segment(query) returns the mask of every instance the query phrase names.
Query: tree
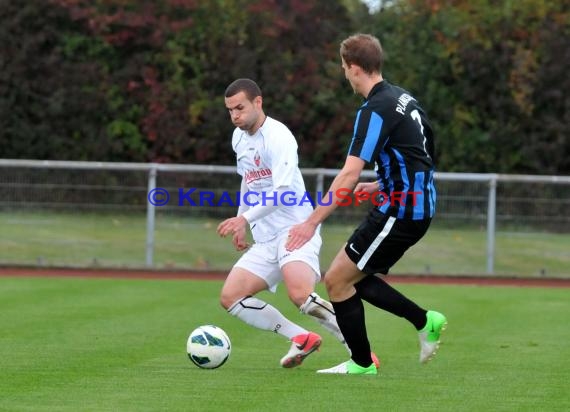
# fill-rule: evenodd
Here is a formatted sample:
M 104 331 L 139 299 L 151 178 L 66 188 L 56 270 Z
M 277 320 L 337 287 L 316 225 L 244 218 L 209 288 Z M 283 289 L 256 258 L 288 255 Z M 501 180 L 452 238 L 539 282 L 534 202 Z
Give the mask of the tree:
M 231 164 L 233 157 L 228 143 L 232 128 L 223 103 L 223 90 L 236 77 L 252 77 L 263 87 L 268 109 L 291 126 L 300 141 L 302 153 L 306 153 L 306 165 L 322 165 L 323 160 L 338 164 L 340 147 L 336 135 L 347 132 L 347 120 L 337 115 L 344 102 L 335 95 L 340 81 L 340 69 L 330 70 L 330 62 L 337 59 L 337 40 L 349 27 L 350 22 L 344 7 L 324 0 L 294 0 L 286 2 L 274 0 L 215 0 L 207 2 L 188 0 L 50 0 L 49 3 L 34 2 L 36 12 L 45 16 L 42 24 L 53 37 L 42 53 L 33 53 L 38 65 L 45 59 L 54 61 L 54 71 L 45 73 L 49 83 L 60 81 L 50 89 L 64 95 L 81 120 L 81 128 L 74 123 L 62 126 L 51 116 L 41 120 L 43 127 L 58 129 L 67 143 L 81 143 L 76 150 L 62 150 L 57 158 L 83 158 L 95 160 L 124 160 Z M 15 67 L 13 73 L 21 73 L 22 84 L 35 81 Z M 69 89 L 78 88 L 82 91 L 81 95 L 69 95 Z M 56 72 L 55 67 L 66 67 L 65 75 Z M 73 84 L 65 84 L 65 78 L 73 78 Z M 47 145 L 45 155 L 54 158 Z M 34 32 L 26 32 L 24 37 L 33 38 Z M 91 148 L 86 140 L 100 144 Z M 28 112 L 23 123 L 30 122 Z M 12 15 L 20 13 L 13 6 Z M 19 150 L 32 156 L 38 154 Z
M 0 0 L 0 39 L 3 51 L 0 60 L 0 140 L 4 157 L 233 164 L 229 140 L 232 129 L 223 101 L 224 88 L 237 77 L 252 77 L 262 86 L 267 113 L 288 124 L 300 142 L 301 166 L 341 167 L 352 130 L 352 114 L 357 103 L 343 77 L 338 54 L 339 41 L 356 31 L 376 33 L 386 48 L 385 77 L 409 89 L 427 109 L 437 129 L 438 169 L 446 171 L 536 173 L 569 173 L 567 126 L 569 118 L 568 81 L 565 64 L 570 54 L 568 11 L 564 2 L 525 0 L 515 1 L 465 0 L 383 0 L 381 10 L 372 14 L 361 2 L 350 0 L 31 0 L 20 5 L 8 0 Z
M 563 60 L 552 59 L 553 48 L 562 55 L 568 54 L 568 27 L 562 23 L 568 20 L 568 13 L 560 3 L 548 2 L 519 1 L 492 2 L 487 0 L 427 0 L 402 1 L 376 15 L 371 29 L 383 39 L 388 53 L 386 73 L 416 94 L 426 107 L 435 123 L 438 137 L 439 169 L 449 171 L 538 173 L 568 173 L 567 156 L 558 156 L 553 153 L 567 153 L 567 140 L 560 125 L 568 116 L 567 98 L 560 95 L 558 88 L 568 84 L 568 78 L 564 75 Z M 550 114 L 539 103 L 547 100 L 549 104 Z M 546 149 L 554 155 L 547 161 L 543 155 Z M 556 101 L 547 96 L 560 96 Z
M 3 12 L 0 16 L 0 41 L 3 49 L 0 70 L 0 140 L 4 157 L 19 158 L 60 159 L 65 158 L 86 159 L 92 156 L 110 157 L 110 153 L 103 150 L 105 136 L 97 125 L 105 121 L 108 115 L 105 102 L 102 67 L 95 62 L 87 60 L 75 60 L 65 57 L 69 50 L 64 46 L 80 39 L 85 33 L 80 26 L 68 20 L 61 9 L 55 8 L 40 0 L 34 0 L 19 4 L 6 0 L 0 0 L 0 8 Z M 65 40 L 64 29 L 75 32 L 75 37 Z

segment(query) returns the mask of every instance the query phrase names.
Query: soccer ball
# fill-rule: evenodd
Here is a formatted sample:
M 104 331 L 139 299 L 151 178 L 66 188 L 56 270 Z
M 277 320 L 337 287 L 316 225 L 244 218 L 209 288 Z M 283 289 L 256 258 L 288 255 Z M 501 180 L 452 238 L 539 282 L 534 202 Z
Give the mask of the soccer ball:
M 229 357 L 231 352 L 231 343 L 227 334 L 219 327 L 212 325 L 203 325 L 192 331 L 187 340 L 187 353 L 189 358 L 194 364 L 200 368 L 209 369 L 217 368 L 223 365 Z

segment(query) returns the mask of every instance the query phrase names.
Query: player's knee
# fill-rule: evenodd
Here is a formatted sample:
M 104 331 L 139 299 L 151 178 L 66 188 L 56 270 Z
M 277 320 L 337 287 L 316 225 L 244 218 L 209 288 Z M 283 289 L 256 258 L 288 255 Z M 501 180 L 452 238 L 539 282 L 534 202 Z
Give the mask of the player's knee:
M 220 303 L 223 308 L 227 310 L 242 296 L 238 297 L 233 294 L 223 290 L 222 291 L 220 295 Z
M 313 290 L 308 290 L 301 288 L 295 288 L 297 289 L 292 289 L 288 290 L 288 296 L 291 301 L 298 307 L 300 307 L 307 299 L 309 295 Z
M 325 289 L 326 287 L 327 292 L 329 292 L 335 286 L 335 282 L 333 278 L 330 276 L 325 276 L 324 279 Z
M 330 297 L 337 297 L 343 293 L 347 286 L 342 280 L 341 278 L 334 276 L 334 274 L 326 274 L 324 281 L 327 293 Z

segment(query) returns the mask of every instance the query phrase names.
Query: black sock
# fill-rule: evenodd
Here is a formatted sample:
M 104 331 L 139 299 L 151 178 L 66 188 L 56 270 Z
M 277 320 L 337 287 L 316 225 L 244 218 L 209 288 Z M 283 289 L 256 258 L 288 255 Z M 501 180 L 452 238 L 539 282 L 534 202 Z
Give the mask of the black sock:
M 379 308 L 387 311 L 395 315 L 406 319 L 413 324 L 417 330 L 421 330 L 426 324 L 426 311 L 400 293 L 383 280 L 376 276 L 372 275 L 368 275 L 362 280 L 354 285 L 357 291 L 357 295 L 362 299 Z
M 362 302 L 357 293 L 343 302 L 331 302 L 334 309 L 338 325 L 352 353 L 351 359 L 360 366 L 367 367 L 372 364 L 370 345 L 368 339 L 366 331 L 364 307 Z

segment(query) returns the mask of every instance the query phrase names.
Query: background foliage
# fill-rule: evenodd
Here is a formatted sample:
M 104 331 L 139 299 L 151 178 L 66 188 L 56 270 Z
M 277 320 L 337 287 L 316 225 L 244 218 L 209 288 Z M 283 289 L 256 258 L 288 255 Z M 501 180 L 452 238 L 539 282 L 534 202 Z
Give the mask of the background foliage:
M 15 158 L 232 164 L 233 158 L 228 142 L 232 127 L 223 104 L 224 87 L 239 76 L 257 79 L 264 92 L 266 113 L 287 123 L 299 140 L 302 166 L 339 167 L 343 162 L 353 122 L 353 114 L 359 102 L 343 79 L 338 58 L 338 42 L 348 35 L 362 31 L 379 35 L 387 52 L 384 76 L 413 92 L 430 114 L 438 132 L 438 170 L 447 171 L 566 174 L 570 172 L 568 125 L 570 121 L 570 82 L 565 63 L 570 60 L 569 6 L 563 2 L 543 0 L 406 0 L 377 2 L 382 7 L 374 14 L 356 0 L 211 0 L 30 0 L 24 3 L 0 0 L 0 157 Z

